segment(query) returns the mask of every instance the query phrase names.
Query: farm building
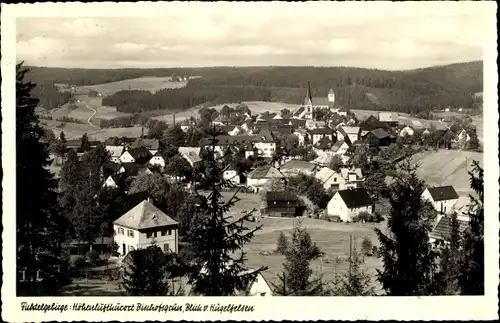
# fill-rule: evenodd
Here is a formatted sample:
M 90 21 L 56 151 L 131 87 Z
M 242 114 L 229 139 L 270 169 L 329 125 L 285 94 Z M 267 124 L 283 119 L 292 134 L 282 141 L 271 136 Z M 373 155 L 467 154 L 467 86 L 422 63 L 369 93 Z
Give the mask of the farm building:
M 364 188 L 360 188 L 356 189 L 338 190 L 327 205 L 327 215 L 338 217 L 345 222 L 351 222 L 353 218 L 362 212 L 373 213 L 374 209 L 374 203 Z
M 399 121 L 399 117 L 398 113 L 392 112 L 379 112 L 378 115 L 378 120 L 381 122 L 387 123 L 388 125 L 393 126 L 397 126 L 397 125 Z
M 128 252 L 139 249 L 145 248 L 151 245 L 153 241 L 162 248 L 164 252 L 172 252 L 177 253 L 178 249 L 178 223 L 164 213 L 151 203 L 148 198 L 134 207 L 119 218 L 113 222 L 115 232 L 114 239 L 118 246 L 119 255 L 126 256 Z
M 355 127 L 343 126 L 338 128 L 337 135 L 337 140 L 350 141 L 348 142 L 352 143 L 360 139 L 361 131 L 360 127 Z
M 429 241 L 432 243 L 439 241 L 447 242 L 450 238 L 452 227 L 452 221 L 450 216 L 442 216 L 439 220 L 436 225 L 433 229 L 429 234 Z M 463 233 L 468 226 L 468 221 L 464 219 L 457 219 L 459 226 L 459 232 Z
M 301 205 L 299 198 L 294 194 L 290 192 L 283 192 L 269 191 L 265 193 L 263 204 L 265 205 L 260 211 L 262 215 L 272 216 L 279 217 L 290 217 L 301 216 L 304 209 Z
M 312 175 L 316 169 L 316 165 L 310 162 L 302 160 L 292 159 L 281 165 L 279 169 L 282 174 L 288 177 L 289 176 L 293 176 L 301 174 L 310 175 Z
M 120 162 L 120 158 L 124 150 L 124 146 L 111 146 L 107 145 L 106 147 L 105 145 L 106 150 L 109 152 L 110 156 L 110 161 L 114 163 L 118 163 Z
M 363 139 L 367 140 L 368 141 L 370 146 L 373 147 L 382 147 L 389 146 L 391 143 L 391 137 L 384 129 L 378 128 L 368 132 Z
M 349 148 L 349 146 L 346 141 L 340 140 L 333 145 L 331 150 L 337 155 L 343 156 L 347 151 Z
M 122 154 L 119 159 L 121 163 L 138 163 L 143 164 L 149 161 L 153 155 L 151 153 L 146 147 L 139 147 L 135 148 L 126 148 L 124 152 Z
M 452 213 L 457 202 L 459 197 L 453 186 L 449 185 L 447 186 L 435 187 L 431 187 L 427 188 L 422 194 L 422 199 L 431 202 L 431 203 L 436 211 L 443 214 L 448 214 Z
M 338 173 L 327 167 L 323 167 L 315 174 L 315 178 L 319 180 L 323 185 L 326 191 L 331 189 L 336 190 L 342 190 L 346 189 L 345 183 L 347 182 L 345 180 L 340 173 Z

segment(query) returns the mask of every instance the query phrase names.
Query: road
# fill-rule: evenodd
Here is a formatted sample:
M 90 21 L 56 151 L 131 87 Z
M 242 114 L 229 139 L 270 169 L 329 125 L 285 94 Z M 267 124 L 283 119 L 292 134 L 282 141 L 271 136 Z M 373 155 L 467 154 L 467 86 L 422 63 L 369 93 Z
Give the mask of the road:
M 94 125 L 91 122 L 91 120 L 95 115 L 97 112 L 97 111 L 89 106 L 87 106 L 89 105 L 85 103 L 85 107 L 93 111 L 93 114 L 88 118 L 87 122 L 91 125 Z

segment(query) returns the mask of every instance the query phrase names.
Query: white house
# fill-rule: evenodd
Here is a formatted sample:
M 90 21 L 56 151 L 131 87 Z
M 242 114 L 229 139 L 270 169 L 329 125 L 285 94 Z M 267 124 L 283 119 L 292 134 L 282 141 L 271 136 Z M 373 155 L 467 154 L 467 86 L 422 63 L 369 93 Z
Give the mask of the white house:
M 333 135 L 333 130 L 329 128 L 323 127 L 319 128 L 309 129 L 308 132 L 310 140 L 310 143 L 314 145 L 315 144 L 321 139 L 325 137 L 326 137 L 332 141 L 334 140 Z
M 225 170 L 224 169 L 223 178 L 224 180 L 232 182 L 234 184 L 239 184 L 240 182 L 239 174 L 237 172 L 234 168 L 231 167 Z
M 165 166 L 165 159 L 158 153 L 157 153 L 149 160 L 149 164 L 153 165 L 154 166 L 158 166 L 162 168 L 166 167 Z
M 199 147 L 179 147 L 178 151 L 188 162 L 191 166 L 192 167 L 199 164 L 202 161 L 199 155 L 201 148 Z
M 284 179 L 285 177 L 279 170 L 272 166 L 265 166 L 257 168 L 250 172 L 247 176 L 247 187 L 251 189 L 255 192 L 257 192 L 265 186 L 270 179 L 276 179 L 274 178 Z
M 109 152 L 110 156 L 110 162 L 117 163 L 121 162 L 120 161 L 120 158 L 123 153 L 124 149 L 124 146 L 114 146 L 108 145 L 104 148 Z
M 342 156 L 346 153 L 349 148 L 349 145 L 343 140 L 338 140 L 332 147 L 332 151 L 337 155 Z
M 344 190 L 345 188 L 345 181 L 341 174 L 336 172 L 331 169 L 327 167 L 323 167 L 315 174 L 315 178 L 319 180 L 323 185 L 326 191 L 327 190 L 331 189 L 336 190 Z
M 356 189 L 338 190 L 327 205 L 327 214 L 330 216 L 338 216 L 343 222 L 351 222 L 353 218 L 362 212 L 366 212 L 372 214 L 374 210 L 374 203 L 364 188 L 360 188 Z
M 131 154 L 129 150 L 125 150 L 119 158 L 119 162 L 122 163 L 134 163 L 135 161 L 135 159 Z
M 399 136 L 403 137 L 407 135 L 409 136 L 413 136 L 414 132 L 414 129 L 408 126 L 403 127 L 399 133 Z
M 257 149 L 259 156 L 266 158 L 270 158 L 274 155 L 276 148 L 276 142 L 271 133 L 271 132 L 266 129 L 262 129 L 260 132 L 255 135 L 254 143 L 254 147 Z
M 359 140 L 361 132 L 360 127 L 354 126 L 356 127 L 343 126 L 338 128 L 337 135 L 337 140 L 342 140 L 346 141 L 348 140 L 352 143 Z
M 112 188 L 118 188 L 122 183 L 124 179 L 124 175 L 121 175 L 124 173 L 117 173 L 119 174 L 114 174 L 107 177 L 107 178 L 103 184 L 103 187 Z
M 399 114 L 394 112 L 379 112 L 378 115 L 378 120 L 382 122 L 397 123 L 399 120 Z
M 457 139 L 457 141 L 463 142 L 461 141 L 468 142 L 470 140 L 470 136 L 466 131 L 465 129 L 461 129 L 463 130 L 458 134 Z
M 458 201 L 459 197 L 453 186 L 449 185 L 448 186 L 434 187 L 428 187 L 422 194 L 422 199 L 430 202 L 433 206 L 436 211 L 443 214 L 449 214 L 454 211 L 454 207 Z
M 164 252 L 178 252 L 178 223 L 172 219 L 156 207 L 148 200 L 144 200 L 119 218 L 114 221 L 114 240 L 118 246 L 118 252 L 121 256 L 125 256 L 130 251 L 149 247 L 153 242 L 161 247 Z
M 299 146 L 303 146 L 305 143 L 306 138 L 308 138 L 308 133 L 306 129 L 296 129 L 293 134 L 298 137 L 298 142 Z
M 308 176 L 313 175 L 316 169 L 316 165 L 310 162 L 302 160 L 292 159 L 282 164 L 279 169 L 282 174 L 286 176 L 295 176 L 301 174 L 310 175 Z

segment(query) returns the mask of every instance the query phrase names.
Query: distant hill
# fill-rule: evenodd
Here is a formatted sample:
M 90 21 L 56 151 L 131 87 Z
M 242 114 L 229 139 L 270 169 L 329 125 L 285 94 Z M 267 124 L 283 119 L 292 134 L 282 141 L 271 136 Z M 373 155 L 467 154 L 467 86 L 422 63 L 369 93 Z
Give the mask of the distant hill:
M 30 79 L 36 83 L 50 82 L 77 85 L 87 85 L 100 84 L 145 76 L 165 77 L 175 75 L 196 75 L 202 77 L 189 81 L 188 90 L 192 91 L 192 95 L 187 95 L 184 89 L 182 97 L 190 98 L 200 92 L 205 94 L 208 89 L 220 93 L 210 98 L 218 103 L 235 99 L 235 94 L 249 99 L 246 93 L 253 87 L 260 92 L 265 89 L 269 94 L 266 100 L 297 104 L 303 101 L 307 81 L 311 82 L 313 96 L 326 96 L 329 89 L 334 88 L 337 103 L 351 109 L 388 110 L 410 113 L 433 110 L 438 107 L 474 108 L 473 94 L 483 90 L 483 61 L 475 61 L 404 71 L 388 71 L 362 68 L 338 67 L 225 67 L 190 68 L 135 69 L 74 69 L 31 67 Z M 152 106 L 167 105 L 160 103 L 171 95 L 176 96 L 176 89 L 156 99 Z M 261 98 L 252 96 L 250 100 L 261 100 Z M 131 100 L 130 95 L 123 93 L 127 100 Z M 141 97 L 132 104 L 140 104 Z M 115 97 L 113 101 L 120 102 L 121 98 Z M 189 103 L 176 105 L 189 107 Z M 239 88 L 245 88 L 245 94 Z M 121 102 L 126 105 L 132 102 Z

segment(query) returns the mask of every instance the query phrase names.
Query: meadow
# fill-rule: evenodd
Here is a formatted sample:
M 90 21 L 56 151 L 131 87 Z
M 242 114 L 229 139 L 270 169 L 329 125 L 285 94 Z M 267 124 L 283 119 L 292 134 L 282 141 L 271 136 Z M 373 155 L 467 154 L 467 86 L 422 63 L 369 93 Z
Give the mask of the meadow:
M 434 151 L 427 151 L 413 155 L 412 160 L 420 164 L 418 172 L 419 176 L 429 185 L 435 186 L 446 185 L 452 185 L 460 196 L 466 196 L 472 192 L 467 171 L 471 170 L 471 164 L 474 159 L 478 161 L 483 168 L 483 153 L 469 151 L 447 150 L 443 150 Z
M 149 91 L 153 93 L 161 89 L 178 88 L 186 86 L 187 82 L 175 82 L 171 81 L 171 77 L 140 77 L 136 78 L 96 85 L 84 86 L 82 87 L 94 90 L 101 94 L 102 96 L 106 96 L 122 90 L 144 90 Z

